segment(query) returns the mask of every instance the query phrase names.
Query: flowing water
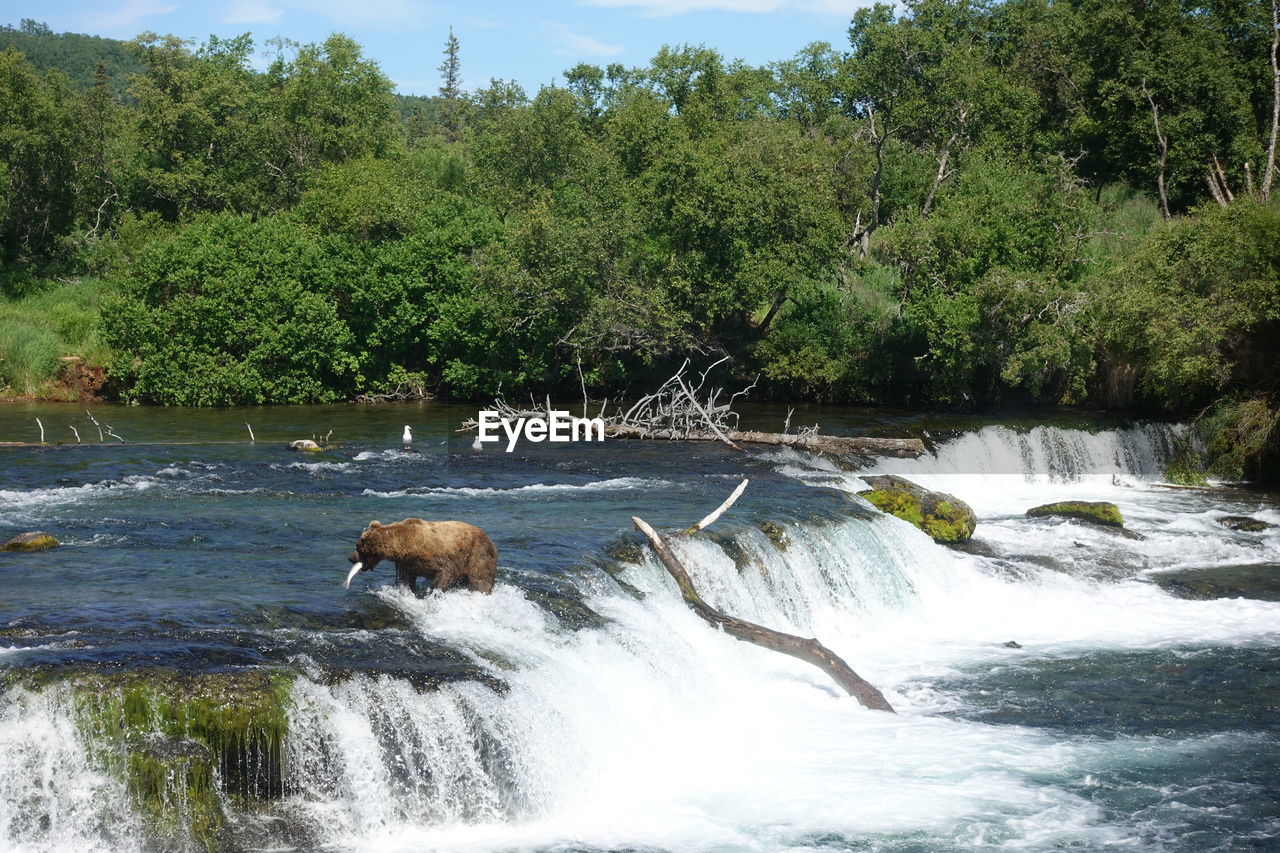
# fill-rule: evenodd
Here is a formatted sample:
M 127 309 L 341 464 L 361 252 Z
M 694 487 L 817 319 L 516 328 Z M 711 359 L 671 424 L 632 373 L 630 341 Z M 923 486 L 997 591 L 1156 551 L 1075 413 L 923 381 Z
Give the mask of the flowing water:
M 195 411 L 100 407 L 95 414 L 128 442 L 116 447 L 0 448 L 0 539 L 27 529 L 51 531 L 62 548 L 0 558 L 0 845 L 23 851 L 174 849 L 200 846 L 191 834 L 158 835 L 84 719 L 79 674 L 145 672 L 197 678 L 256 669 L 290 673 L 278 791 L 246 801 L 219 771 L 218 803 L 228 827 L 216 843 L 234 849 L 425 851 L 932 851 L 994 849 L 1261 850 L 1280 847 L 1280 526 L 1255 534 L 1224 529 L 1216 518 L 1241 513 L 1280 525 L 1277 496 L 1244 489 L 1183 490 L 1156 485 L 1181 427 L 1156 424 L 990 424 L 811 409 L 826 431 L 927 435 L 934 452 L 920 460 L 883 460 L 858 473 L 789 449 L 738 454 L 720 446 L 619 442 L 475 450 L 452 430 L 474 409 L 429 405 Z M 457 517 L 483 527 L 499 547 L 499 585 L 492 594 L 414 595 L 394 587 L 387 563 L 342 589 L 348 554 L 366 522 Z M 725 611 L 780 630 L 819 638 L 886 694 L 899 714 L 867 711 L 813 667 L 716 633 L 684 606 L 673 583 L 630 530 L 632 514 L 665 528 L 685 527 L 716 506 L 743 475 L 753 481 L 740 502 L 710 530 L 676 546 L 705 598 Z M 978 512 L 977 548 L 953 551 L 855 497 L 869 471 L 897 473 L 965 500 Z M 38 415 L 54 440 L 96 437 L 96 429 L 72 407 L 11 405 L 0 410 L 0 441 L 36 441 Z M 1026 508 L 1066 498 L 1115 501 L 1135 538 L 1073 521 L 1026 518 Z M 318 454 L 289 453 L 284 442 L 330 432 L 337 448 Z M 783 413 L 762 408 L 753 415 L 775 429 Z M 414 426 L 414 451 L 399 447 L 403 424 Z M 176 803 L 182 829 L 196 819 Z

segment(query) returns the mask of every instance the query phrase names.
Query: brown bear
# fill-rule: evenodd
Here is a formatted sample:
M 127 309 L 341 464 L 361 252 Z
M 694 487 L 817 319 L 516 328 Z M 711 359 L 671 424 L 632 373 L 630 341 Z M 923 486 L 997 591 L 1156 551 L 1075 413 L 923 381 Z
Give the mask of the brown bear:
M 392 560 L 396 566 L 396 583 L 414 590 L 418 576 L 431 582 L 431 589 L 445 591 L 465 584 L 469 590 L 488 594 L 492 591 L 496 578 L 497 549 L 487 535 L 478 527 L 459 521 L 432 522 L 417 518 L 407 518 L 402 521 L 385 525 L 373 520 L 359 538 L 349 561 L 354 564 L 343 585 L 346 589 L 357 572 L 371 570 L 382 560 Z

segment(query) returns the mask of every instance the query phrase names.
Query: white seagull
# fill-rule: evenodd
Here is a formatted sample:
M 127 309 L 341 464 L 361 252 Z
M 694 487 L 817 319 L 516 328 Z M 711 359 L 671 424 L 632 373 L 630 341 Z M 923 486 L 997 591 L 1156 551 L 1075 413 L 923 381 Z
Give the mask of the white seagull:
M 405 450 L 411 450 L 412 438 L 411 430 L 409 425 L 405 425 L 402 440 L 403 441 Z
M 477 435 L 473 441 L 472 446 L 471 444 L 472 449 L 478 451 L 483 450 L 483 444 L 481 441 L 479 436 Z

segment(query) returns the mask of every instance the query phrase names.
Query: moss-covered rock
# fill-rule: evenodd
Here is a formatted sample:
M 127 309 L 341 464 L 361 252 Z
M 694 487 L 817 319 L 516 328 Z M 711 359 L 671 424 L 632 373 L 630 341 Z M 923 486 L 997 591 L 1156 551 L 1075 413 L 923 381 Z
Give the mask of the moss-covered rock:
M 640 542 L 629 536 L 616 539 L 605 546 L 605 553 L 612 559 L 616 561 L 626 563 L 641 564 L 644 559 L 644 550 Z
M 291 676 L 278 671 L 240 670 L 217 673 L 180 673 L 164 670 L 143 670 L 125 673 L 85 675 L 74 679 L 80 723 L 104 763 L 122 773 L 130 792 L 153 833 L 161 842 L 215 849 L 226 822 L 222 804 L 224 797 L 244 808 L 283 796 L 282 761 Z
M 1229 515 L 1216 518 L 1217 522 L 1227 528 L 1235 531 L 1252 532 L 1261 532 L 1274 526 L 1273 524 L 1248 516 Z
M 40 531 L 33 531 L 19 534 L 0 544 L 0 551 L 7 552 L 30 552 L 47 550 L 60 546 L 59 542 L 53 535 Z
M 790 543 L 786 530 L 783 526 L 773 522 L 765 520 L 757 522 L 757 526 L 779 550 L 785 550 Z
M 969 505 L 950 494 L 931 491 L 901 477 L 887 475 L 862 478 L 874 488 L 858 493 L 879 509 L 911 523 L 938 542 L 948 544 L 968 541 L 976 528 L 976 515 Z
M 1109 527 L 1123 527 L 1124 520 L 1117 506 L 1109 502 L 1063 501 L 1035 507 L 1026 511 L 1027 517 L 1063 517 Z

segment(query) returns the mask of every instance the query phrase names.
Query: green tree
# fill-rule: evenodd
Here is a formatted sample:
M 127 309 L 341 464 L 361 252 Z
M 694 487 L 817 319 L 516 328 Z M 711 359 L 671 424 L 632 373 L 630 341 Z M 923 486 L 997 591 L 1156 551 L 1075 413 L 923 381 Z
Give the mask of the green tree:
M 272 154 L 266 158 L 266 169 L 284 200 L 294 200 L 309 173 L 327 164 L 368 156 L 386 156 L 393 153 L 401 136 L 391 82 L 374 62 L 364 58 L 361 47 L 347 36 L 334 34 L 322 44 L 297 45 L 276 41 L 280 54 L 265 74 L 271 95 L 271 121 L 277 123 Z M 287 49 L 295 49 L 292 59 L 285 58 Z
M 77 144 L 77 105 L 63 77 L 55 72 L 42 78 L 18 51 L 0 51 L 0 179 L 0 264 L 21 265 L 46 261 L 55 251 L 57 238 L 69 231 L 77 217 L 78 163 L 81 153 Z M 6 290 L 11 278 L 5 275 Z
M 1134 367 L 1138 373 L 1136 391 L 1143 402 L 1175 408 L 1206 403 L 1221 391 L 1253 393 L 1274 390 L 1276 364 L 1274 343 L 1280 333 L 1280 211 L 1244 198 L 1223 209 L 1213 205 L 1199 209 L 1196 217 L 1180 218 L 1151 230 L 1131 253 L 1102 274 L 1101 288 L 1105 307 L 1104 341 L 1113 357 Z
M 451 26 L 443 53 L 445 58 L 439 67 L 442 77 L 439 93 L 440 103 L 440 121 L 442 130 L 447 141 L 455 141 L 460 138 L 463 132 L 465 102 L 461 88 L 461 71 L 458 41 Z
M 248 34 L 225 40 L 213 37 L 197 50 L 190 50 L 190 43 L 174 37 L 147 33 L 130 43 L 145 71 L 133 77 L 128 90 L 136 102 L 137 162 L 129 171 L 132 185 L 129 192 L 138 207 L 155 210 L 171 220 L 199 212 L 225 210 L 262 212 L 271 208 L 277 189 L 266 164 L 272 160 L 272 128 L 262 85 L 247 63 L 253 47 Z
M 151 242 L 126 269 L 120 281 L 121 295 L 103 310 L 105 333 L 118 358 L 112 371 L 138 400 L 173 405 L 210 405 L 325 402 L 343 397 L 358 384 L 354 336 L 339 312 L 335 294 L 358 267 L 354 259 L 341 253 L 341 244 L 317 238 L 277 217 L 255 222 L 231 213 L 195 217 L 188 225 Z

